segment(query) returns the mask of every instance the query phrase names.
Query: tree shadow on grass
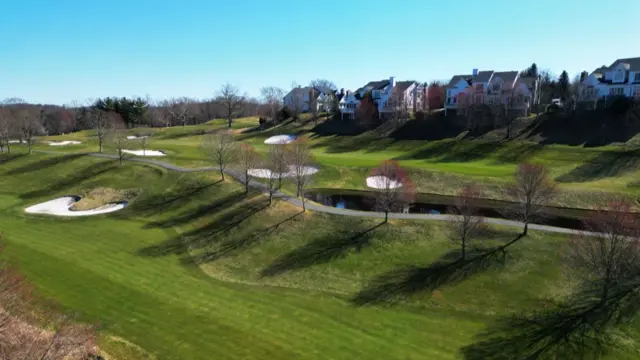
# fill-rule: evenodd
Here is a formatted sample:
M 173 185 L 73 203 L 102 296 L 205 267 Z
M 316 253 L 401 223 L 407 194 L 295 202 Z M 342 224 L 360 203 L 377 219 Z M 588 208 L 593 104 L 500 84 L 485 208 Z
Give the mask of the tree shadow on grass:
M 369 245 L 373 235 L 373 231 L 385 223 L 380 223 L 375 226 L 364 231 L 350 230 L 346 235 L 340 236 L 333 234 L 329 234 L 309 243 L 304 246 L 282 256 L 277 259 L 270 265 L 266 268 L 262 270 L 260 275 L 263 277 L 275 276 L 288 271 L 298 270 L 315 265 L 329 262 L 337 258 L 344 256 L 352 249 L 359 252 L 365 247 Z
M 246 249 L 262 241 L 269 235 L 280 228 L 284 224 L 302 214 L 304 212 L 299 212 L 275 224 L 254 232 L 246 236 L 228 236 L 220 242 L 220 244 L 213 249 L 206 248 L 205 251 L 191 257 L 190 261 L 196 264 L 200 264 L 217 260 L 234 254 L 240 250 Z
M 211 187 L 216 185 L 223 180 L 219 180 L 214 182 L 205 182 L 198 180 L 183 182 L 178 186 L 160 194 L 144 195 L 128 206 L 138 215 L 147 216 L 152 216 L 161 213 L 165 213 L 174 209 L 182 208 L 201 195 L 205 191 Z M 128 217 L 131 215 L 122 215 Z
M 20 196 L 23 199 L 31 199 L 55 194 L 84 182 L 92 178 L 94 178 L 102 174 L 119 167 L 117 160 L 113 160 L 111 161 L 106 161 L 94 164 L 76 172 L 71 175 L 44 188 L 25 193 Z
M 460 250 L 453 250 L 446 253 L 428 267 L 411 266 L 389 272 L 378 277 L 352 298 L 352 303 L 359 306 L 379 304 L 391 304 L 409 298 L 415 294 L 433 291 L 444 286 L 460 282 L 474 275 L 492 268 L 502 267 L 504 263 L 504 253 L 498 250 L 502 248 L 490 248 L 468 252 L 466 259 L 462 259 Z
M 620 176 L 626 173 L 636 171 L 640 166 L 640 150 L 632 151 L 608 151 L 602 152 L 589 162 L 579 166 L 567 173 L 555 179 L 559 182 L 585 182 Z
M 69 154 L 67 155 L 63 155 L 51 157 L 46 158 L 38 161 L 30 162 L 23 166 L 16 168 L 10 170 L 6 172 L 6 175 L 19 175 L 28 173 L 34 171 L 38 171 L 72 161 L 87 155 L 83 154 Z M 20 158 L 25 156 L 16 155 L 14 159 Z M 0 164 L 4 164 L 3 160 Z
M 191 249 L 202 249 L 222 240 L 221 234 L 234 230 L 246 220 L 255 214 L 268 207 L 268 201 L 262 198 L 258 198 L 230 209 L 224 212 L 212 222 L 206 225 L 187 232 L 175 237 L 171 238 L 160 244 L 147 247 L 138 250 L 137 254 L 141 256 L 152 257 L 158 257 L 172 254 L 181 255 L 185 254 Z
M 155 221 L 145 225 L 145 228 L 169 228 L 190 223 L 202 217 L 209 215 L 214 214 L 231 206 L 238 202 L 241 199 L 247 196 L 244 192 L 236 191 L 212 202 L 212 203 L 203 204 L 193 209 L 187 210 L 177 215 L 174 215 L 162 220 Z
M 638 311 L 640 301 L 636 285 L 635 289 L 620 289 L 605 301 L 602 301 L 590 291 L 580 292 L 565 302 L 530 315 L 517 315 L 499 320 L 476 337 L 476 342 L 463 348 L 462 353 L 466 360 L 548 359 L 596 359 L 604 355 L 616 345 L 616 337 L 612 335 L 611 330 L 633 318 Z
M 20 153 L 15 153 L 9 154 L 5 152 L 4 153 L 0 153 L 0 166 L 4 167 L 9 163 L 13 161 L 18 160 L 26 156 L 26 154 Z

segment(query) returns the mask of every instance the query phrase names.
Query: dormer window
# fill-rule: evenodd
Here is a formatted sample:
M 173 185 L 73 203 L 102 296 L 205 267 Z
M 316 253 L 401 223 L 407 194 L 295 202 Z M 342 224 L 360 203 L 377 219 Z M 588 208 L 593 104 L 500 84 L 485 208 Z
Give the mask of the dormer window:
M 636 72 L 638 73 L 635 73 L 635 77 L 634 81 L 636 82 L 640 82 L 640 72 Z
M 614 76 L 614 81 L 616 81 L 620 82 L 624 80 L 624 72 L 621 70 L 617 70 Z
M 501 85 L 498 83 L 496 83 L 492 85 L 492 91 L 495 92 L 499 92 L 501 89 Z

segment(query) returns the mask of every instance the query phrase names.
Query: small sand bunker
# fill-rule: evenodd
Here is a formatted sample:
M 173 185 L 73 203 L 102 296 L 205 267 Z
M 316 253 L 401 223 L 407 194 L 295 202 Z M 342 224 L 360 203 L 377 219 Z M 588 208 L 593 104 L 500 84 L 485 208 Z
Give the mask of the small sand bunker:
M 26 208 L 24 212 L 36 214 L 44 214 L 60 216 L 90 216 L 114 212 L 122 209 L 127 206 L 127 202 L 123 202 L 104 205 L 91 210 L 79 211 L 74 211 L 70 209 L 74 204 L 80 200 L 81 197 L 67 196 L 42 203 Z
M 163 151 L 157 150 L 122 150 L 124 153 L 131 154 L 138 156 L 166 156 L 166 155 Z
M 62 141 L 58 142 L 50 141 L 49 144 L 51 146 L 60 146 L 73 145 L 77 145 L 83 143 L 80 141 Z
M 265 144 L 275 145 L 280 144 L 287 144 L 293 142 L 297 138 L 293 135 L 276 135 L 278 136 L 273 136 L 269 138 L 264 141 Z
M 268 169 L 250 169 L 248 172 L 249 176 L 260 178 L 265 178 L 278 177 L 278 173 L 275 173 Z M 316 173 L 319 171 L 317 168 L 309 166 L 305 166 L 301 168 L 301 173 L 305 175 L 311 175 Z M 291 165 L 286 173 L 282 173 L 281 177 L 296 177 L 296 171 L 295 166 Z
M 402 183 L 398 181 L 389 178 L 385 176 L 370 176 L 372 177 L 367 177 L 366 182 L 367 186 L 371 188 L 380 189 L 392 189 L 401 187 Z
M 126 138 L 129 140 L 144 139 L 148 138 L 150 136 L 127 136 Z
M 7 143 L 12 144 L 21 144 L 25 142 L 21 140 L 9 140 L 9 142 Z

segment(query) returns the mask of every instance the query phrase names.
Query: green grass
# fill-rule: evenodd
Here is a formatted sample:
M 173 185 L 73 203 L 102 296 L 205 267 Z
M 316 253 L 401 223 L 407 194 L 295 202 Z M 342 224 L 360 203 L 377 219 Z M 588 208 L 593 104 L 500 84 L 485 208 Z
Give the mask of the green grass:
M 466 184 L 482 184 L 485 188 L 485 196 L 491 198 L 504 198 L 503 188 L 512 178 L 517 165 L 525 161 L 541 163 L 547 166 L 551 175 L 558 183 L 561 191 L 553 203 L 559 206 L 592 208 L 602 203 L 621 196 L 636 198 L 640 190 L 640 152 L 620 146 L 591 147 L 559 145 L 543 145 L 535 142 L 516 140 L 506 142 L 479 140 L 466 140 L 448 139 L 435 141 L 409 140 L 390 137 L 388 129 L 370 131 L 355 135 L 330 135 L 332 130 L 323 130 L 322 126 L 316 127 L 309 121 L 298 123 L 290 121 L 264 131 L 251 131 L 240 134 L 240 129 L 256 127 L 257 121 L 256 117 L 235 119 L 233 126 L 239 140 L 253 145 L 260 153 L 266 153 L 269 147 L 262 142 L 269 136 L 280 134 L 295 134 L 310 136 L 314 155 L 321 170 L 315 177 L 314 187 L 364 189 L 366 177 L 370 170 L 383 160 L 394 159 L 409 171 L 419 191 L 450 195 L 455 193 Z M 148 144 L 148 149 L 161 149 L 169 154 L 161 160 L 187 167 L 211 166 L 212 162 L 205 156 L 200 147 L 204 133 L 226 128 L 226 121 L 219 119 L 203 125 L 157 129 Z M 45 144 L 35 145 L 38 150 L 73 152 L 97 151 L 97 145 L 90 131 L 50 138 L 55 140 L 72 139 L 83 140 L 84 144 L 55 149 Z M 115 152 L 108 142 L 105 147 L 106 152 Z M 140 147 L 133 140 L 130 147 Z M 132 135 L 140 130 L 131 129 Z
M 541 307 L 569 293 L 572 287 L 563 278 L 560 257 L 564 236 L 535 233 L 513 246 L 504 266 L 496 261 L 464 281 L 450 283 L 432 290 L 420 279 L 409 278 L 399 270 L 423 268 L 453 250 L 442 223 L 401 221 L 379 227 L 377 220 L 344 218 L 315 213 L 298 214 L 298 210 L 283 202 L 267 208 L 264 196 L 257 194 L 243 195 L 239 185 L 229 181 L 221 182 L 212 174 L 180 174 L 129 162 L 119 168 L 117 162 L 76 155 L 52 156 L 37 155 L 0 158 L 0 225 L 7 247 L 3 255 L 14 261 L 42 295 L 81 315 L 82 320 L 102 324 L 102 347 L 121 358 L 196 359 L 351 359 L 356 358 L 415 359 L 461 359 L 459 351 L 490 323 L 510 314 Z M 74 194 L 96 186 L 118 189 L 142 188 L 141 194 L 124 210 L 109 215 L 69 219 L 25 215 L 25 206 L 62 195 Z M 622 343 L 612 354 L 612 359 L 638 358 L 640 349 L 632 339 L 638 334 L 635 327 L 617 334 Z M 373 297 L 391 297 L 393 304 L 360 306 L 356 299 L 382 282 L 400 285 Z M 487 246 L 512 239 L 515 229 L 496 228 L 485 238 Z M 399 271 L 399 278 L 384 277 Z

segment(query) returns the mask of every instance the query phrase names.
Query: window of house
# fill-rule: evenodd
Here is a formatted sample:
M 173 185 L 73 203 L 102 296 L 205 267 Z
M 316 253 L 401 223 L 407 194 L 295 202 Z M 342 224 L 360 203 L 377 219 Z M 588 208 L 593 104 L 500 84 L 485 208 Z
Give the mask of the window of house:
M 498 83 L 492 85 L 492 91 L 499 92 L 501 88 L 501 85 Z
M 624 79 L 624 74 L 621 70 L 617 70 L 614 76 L 614 80 L 617 81 L 623 81 Z
M 639 98 L 640 98 L 640 86 L 636 86 L 634 92 L 634 97 Z
M 476 90 L 483 90 L 483 85 L 481 84 L 476 84 L 475 86 Z
M 453 104 L 456 104 L 457 102 L 457 96 L 454 96 L 453 100 Z
M 640 72 L 636 72 L 638 73 L 635 73 L 635 77 L 634 81 L 636 82 L 640 82 Z
M 619 96 L 624 95 L 624 89 L 622 88 L 611 88 L 609 91 L 609 95 L 614 96 Z
M 530 101 L 530 96 L 524 96 L 523 100 L 524 102 L 525 103 L 529 103 Z

